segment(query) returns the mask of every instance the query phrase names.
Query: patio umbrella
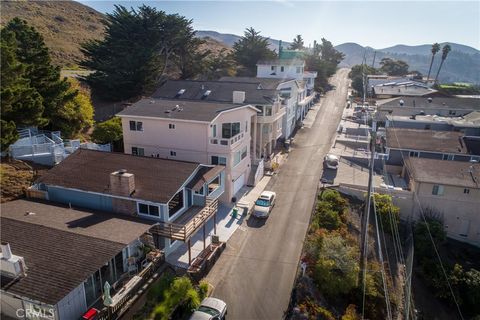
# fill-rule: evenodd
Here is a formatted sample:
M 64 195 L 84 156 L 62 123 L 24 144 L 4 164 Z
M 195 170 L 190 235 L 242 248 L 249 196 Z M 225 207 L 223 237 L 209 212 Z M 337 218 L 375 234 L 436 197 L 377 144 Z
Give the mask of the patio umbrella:
M 110 285 L 107 280 L 104 285 L 103 301 L 104 305 L 108 307 L 109 306 L 113 303 L 110 293 L 111 286 Z

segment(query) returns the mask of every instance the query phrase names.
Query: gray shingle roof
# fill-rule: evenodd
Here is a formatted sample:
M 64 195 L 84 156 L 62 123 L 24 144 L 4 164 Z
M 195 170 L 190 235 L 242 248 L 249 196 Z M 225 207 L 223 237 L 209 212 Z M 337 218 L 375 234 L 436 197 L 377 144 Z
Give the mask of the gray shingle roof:
M 195 171 L 200 164 L 196 163 L 156 158 L 135 156 L 127 154 L 96 151 L 84 149 L 79 149 L 59 164 L 50 170 L 37 180 L 37 183 L 44 183 L 48 185 L 52 185 L 89 191 L 110 194 L 110 173 L 122 169 L 135 175 L 135 191 L 131 198 L 141 199 L 159 203 L 166 203 Z
M 14 279 L 2 276 L 1 283 L 1 288 L 5 291 L 49 304 L 54 305 L 84 281 L 90 275 L 100 268 L 124 248 L 124 244 L 77 234 L 8 218 L 1 217 L 0 237 L 1 241 L 9 243 L 13 254 L 23 257 L 28 268 L 26 277 Z
M 239 108 L 246 105 L 236 105 L 228 103 L 214 102 L 205 102 L 186 100 L 174 100 L 156 99 L 153 98 L 149 99 L 143 99 L 128 107 L 116 115 L 119 116 L 128 116 L 151 117 L 168 119 L 189 120 L 195 121 L 210 122 L 217 117 L 220 112 Z
M 435 152 L 459 154 L 467 154 L 468 152 L 466 147 L 462 140 L 463 134 L 459 132 L 449 131 L 421 130 L 414 129 L 392 128 L 391 127 L 386 129 L 386 133 L 387 147 L 395 149 L 408 150 L 430 151 Z
M 233 103 L 233 91 L 241 91 L 245 92 L 245 104 L 271 104 L 277 95 L 277 91 L 273 89 L 263 89 L 259 88 L 258 83 L 219 81 L 207 81 L 185 80 L 169 80 L 156 90 L 152 98 L 160 99 L 204 101 L 205 102 L 216 102 Z M 179 96 L 179 91 L 183 89 L 186 91 Z M 208 89 L 210 92 L 208 96 L 204 96 Z
M 474 188 L 480 188 L 480 164 L 458 161 L 450 161 L 420 158 L 406 158 L 405 163 L 413 179 L 417 181 L 438 184 L 452 185 L 461 187 Z

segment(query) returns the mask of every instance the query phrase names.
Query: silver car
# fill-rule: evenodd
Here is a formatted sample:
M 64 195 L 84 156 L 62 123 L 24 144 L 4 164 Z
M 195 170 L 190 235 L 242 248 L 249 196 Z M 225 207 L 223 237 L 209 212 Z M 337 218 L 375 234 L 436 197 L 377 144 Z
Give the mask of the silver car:
M 198 308 L 191 316 L 188 320 L 221 320 L 225 319 L 225 316 L 227 312 L 227 306 L 225 302 L 221 300 L 216 298 L 208 297 L 203 300 L 201 304 Z
M 324 159 L 324 161 L 323 163 L 325 168 L 336 170 L 338 169 L 339 161 L 339 157 L 335 155 L 331 154 L 327 154 Z

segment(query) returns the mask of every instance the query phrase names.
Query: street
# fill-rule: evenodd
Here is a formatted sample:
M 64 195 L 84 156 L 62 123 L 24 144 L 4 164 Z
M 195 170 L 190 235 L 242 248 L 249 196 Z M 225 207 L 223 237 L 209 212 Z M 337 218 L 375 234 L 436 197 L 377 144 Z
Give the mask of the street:
M 237 230 L 227 243 L 227 247 L 209 274 L 207 279 L 214 287 L 213 296 L 224 300 L 228 306 L 228 319 L 281 319 L 288 305 L 305 236 L 313 206 L 319 181 L 322 174 L 322 162 L 332 143 L 346 102 L 348 81 L 348 69 L 340 69 L 329 81 L 335 87 L 321 99 L 321 105 L 315 117 L 316 110 L 311 110 L 305 122 L 305 126 L 297 132 L 288 160 L 282 166 L 278 174 L 273 177 L 266 189 L 277 192 L 276 205 L 267 220 L 259 220 L 252 217 Z

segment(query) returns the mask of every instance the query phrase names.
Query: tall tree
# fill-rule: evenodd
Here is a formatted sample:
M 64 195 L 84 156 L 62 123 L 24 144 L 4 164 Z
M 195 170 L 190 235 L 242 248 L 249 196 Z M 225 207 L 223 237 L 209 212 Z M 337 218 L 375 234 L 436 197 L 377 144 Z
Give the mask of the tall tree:
M 52 64 L 48 49 L 45 44 L 42 36 L 32 27 L 28 25 L 26 21 L 18 18 L 13 18 L 5 27 L 5 31 L 10 31 L 15 35 L 16 45 L 16 55 L 19 62 L 25 65 L 25 78 L 30 79 L 30 86 L 36 90 L 42 97 L 42 104 L 44 108 L 44 117 L 49 120 L 61 109 L 64 104 L 73 100 L 77 93 L 70 90 L 70 86 L 66 79 L 61 79 L 60 74 L 60 68 Z M 49 128 L 55 128 L 55 124 L 50 122 Z
M 236 64 L 232 54 L 228 52 L 226 48 L 222 48 L 222 50 L 215 54 L 210 54 L 206 59 L 206 68 L 204 74 L 205 78 L 209 80 L 216 80 L 224 76 L 235 76 L 235 70 Z
M 255 30 L 254 28 L 250 27 L 244 32 L 244 36 L 236 42 L 234 43 L 233 48 L 234 52 L 233 53 L 234 58 L 237 62 L 239 64 L 246 68 L 247 75 L 255 75 L 257 62 L 261 60 L 274 58 L 276 56 L 275 52 L 269 49 L 269 44 L 268 39 L 260 35 L 260 32 Z
M 297 35 L 293 40 L 294 41 L 290 44 L 289 49 L 294 50 L 300 50 L 304 49 L 304 41 L 301 35 Z
M 112 100 L 122 100 L 138 96 L 154 89 L 161 76 L 165 74 L 168 67 L 172 65 L 173 59 L 177 54 L 181 55 L 181 48 L 191 48 L 195 33 L 191 25 L 192 21 L 176 14 L 167 14 L 163 11 L 159 11 L 154 8 L 144 5 L 136 10 L 129 10 L 122 6 L 116 6 L 113 13 L 107 14 L 105 22 L 106 30 L 106 37 L 100 41 L 90 41 L 82 45 L 82 51 L 86 57 L 80 64 L 85 67 L 96 71 L 85 79 L 99 95 Z
M 174 61 L 180 72 L 180 79 L 192 79 L 204 73 L 206 68 L 206 58 L 211 54 L 210 50 L 203 50 L 199 47 L 206 41 L 196 38 L 193 38 L 188 41 L 185 41 L 185 45 L 180 48 L 175 56 Z
M 449 44 L 445 44 L 442 49 L 442 53 L 441 62 L 436 75 L 435 79 L 435 83 L 439 82 L 438 81 L 438 78 L 443 65 L 448 55 L 451 50 L 451 46 Z
M 391 76 L 402 76 L 408 74 L 409 65 L 405 62 L 401 60 L 396 60 L 389 58 L 383 58 L 380 62 L 380 66 L 381 66 L 380 70 Z
M 440 50 L 440 45 L 438 43 L 434 43 L 432 46 L 431 51 L 432 55 L 431 60 L 427 77 L 427 81 L 429 80 L 435 56 Z
M 344 58 L 344 54 L 335 49 L 331 42 L 327 40 L 324 38 L 321 39 L 322 43 L 320 45 L 320 54 L 322 59 L 330 63 L 336 67 L 343 59 Z
M 39 93 L 35 89 L 30 86 L 30 80 L 25 76 L 26 70 L 26 66 L 18 61 L 16 53 L 17 49 L 17 44 L 14 33 L 4 28 L 1 30 L 0 37 L 1 74 L 0 81 L 1 85 L 0 92 L 1 118 L 1 150 L 5 151 L 10 144 L 16 141 L 17 137 L 17 126 L 39 126 L 43 125 L 48 121 L 43 116 L 44 108 L 42 104 L 43 100 Z

